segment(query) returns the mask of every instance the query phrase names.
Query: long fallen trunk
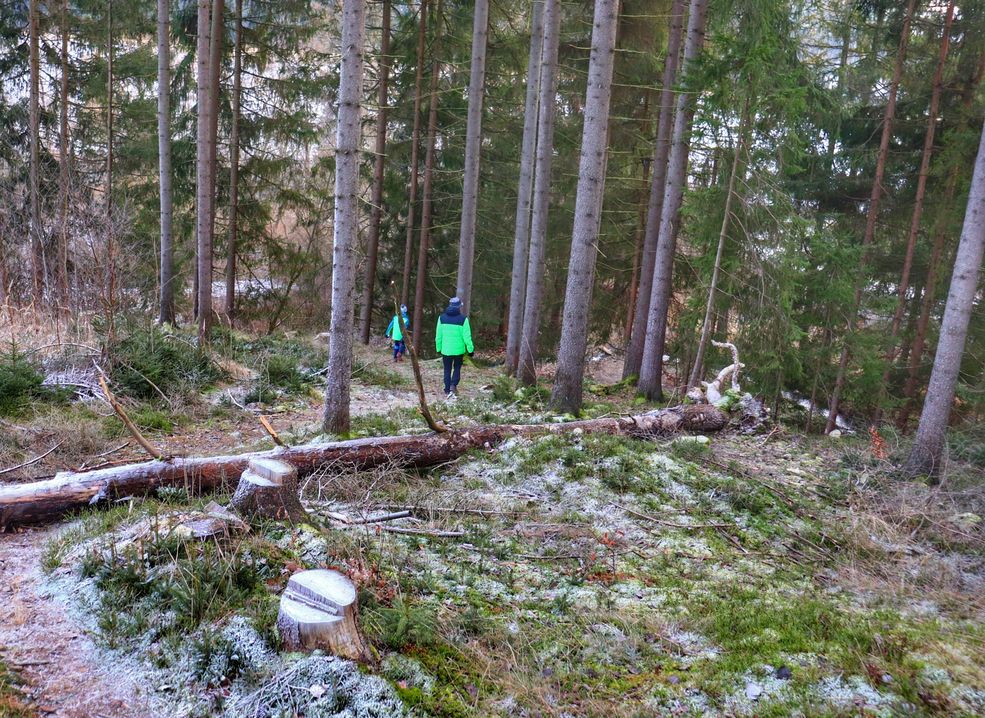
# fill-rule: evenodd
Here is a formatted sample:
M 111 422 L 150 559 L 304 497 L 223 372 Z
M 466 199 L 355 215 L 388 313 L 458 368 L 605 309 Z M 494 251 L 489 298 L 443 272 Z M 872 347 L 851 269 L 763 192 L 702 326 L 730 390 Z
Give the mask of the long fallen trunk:
M 300 477 L 322 468 L 334 466 L 363 469 L 392 464 L 408 467 L 427 467 L 449 462 L 476 448 L 493 447 L 512 437 L 568 433 L 579 429 L 585 433 L 621 434 L 645 438 L 671 434 L 681 431 L 719 431 L 727 424 L 728 418 L 721 410 L 709 405 L 690 405 L 659 410 L 640 415 L 549 424 L 517 425 L 488 425 L 436 434 L 384 437 L 305 445 L 237 455 L 157 460 L 83 472 L 61 472 L 49 479 L 31 483 L 0 485 L 0 529 L 17 524 L 50 521 L 73 509 L 122 497 L 147 494 L 160 487 L 181 487 L 192 493 L 223 489 L 232 491 L 252 458 L 275 458 L 295 466 Z

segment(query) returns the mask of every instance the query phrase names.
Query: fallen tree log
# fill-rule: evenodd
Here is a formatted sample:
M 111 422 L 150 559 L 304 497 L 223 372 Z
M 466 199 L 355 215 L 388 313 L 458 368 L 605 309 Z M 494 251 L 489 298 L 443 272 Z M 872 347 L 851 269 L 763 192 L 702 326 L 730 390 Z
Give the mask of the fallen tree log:
M 449 462 L 476 448 L 493 447 L 512 437 L 558 434 L 580 430 L 585 433 L 622 434 L 645 438 L 668 435 L 682 431 L 719 432 L 728 422 L 727 415 L 711 405 L 688 405 L 659 410 L 640 415 L 532 425 L 488 425 L 439 433 L 362 439 L 287 447 L 237 455 L 156 460 L 80 472 L 60 472 L 50 479 L 29 483 L 0 485 L 0 529 L 17 524 L 51 521 L 71 510 L 122 497 L 147 494 L 161 487 L 182 487 L 190 494 L 216 490 L 232 490 L 251 460 L 266 458 L 279 460 L 294 465 L 300 478 L 326 465 L 340 465 L 359 470 L 392 464 L 406 467 L 421 468 Z

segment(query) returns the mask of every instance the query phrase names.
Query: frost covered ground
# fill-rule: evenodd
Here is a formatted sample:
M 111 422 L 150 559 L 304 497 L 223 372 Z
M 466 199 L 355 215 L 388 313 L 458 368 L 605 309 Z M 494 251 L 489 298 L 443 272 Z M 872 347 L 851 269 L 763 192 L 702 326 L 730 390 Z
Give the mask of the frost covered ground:
M 535 716 L 766 715 L 979 715 L 985 712 L 980 558 L 968 547 L 903 541 L 855 506 L 876 474 L 800 439 L 716 436 L 708 446 L 685 440 L 645 442 L 609 436 L 571 435 L 514 441 L 423 475 L 391 470 L 359 474 L 326 473 L 307 483 L 314 521 L 302 526 L 261 525 L 217 548 L 160 540 L 130 559 L 118 542 L 142 516 L 187 510 L 187 498 L 173 497 L 91 517 L 68 529 L 50 548 L 51 583 L 101 637 L 106 649 L 155 686 L 155 702 L 177 715 L 389 716 L 402 714 Z M 339 567 L 359 582 L 362 623 L 381 660 L 367 671 L 333 658 L 279 655 L 272 627 L 277 595 L 291 570 L 319 566 Z M 461 425 L 500 409 L 490 399 L 440 409 Z M 370 518 L 405 508 L 411 516 L 383 523 L 345 524 L 338 517 Z M 388 533 L 384 526 L 463 532 L 452 538 Z M 215 576 L 198 568 L 204 558 L 223 567 Z
M 393 716 L 592 716 L 985 715 L 985 527 L 981 472 L 961 466 L 943 490 L 895 480 L 864 438 L 810 439 L 783 427 L 774 433 L 717 435 L 707 445 L 687 438 L 646 441 L 578 434 L 512 441 L 424 473 L 392 468 L 354 474 L 329 467 L 303 485 L 312 521 L 303 525 L 259 524 L 220 540 L 197 541 L 171 528 L 219 497 L 191 498 L 176 490 L 89 514 L 52 531 L 42 556 L 44 600 L 63 608 L 96 639 L 100 659 L 127 684 L 142 687 L 149 715 L 350 718 Z M 280 654 L 274 623 L 279 595 L 292 571 L 330 566 L 347 572 L 359 585 L 361 622 L 379 662 L 362 668 L 332 657 Z M 496 379 L 498 370 L 470 366 L 461 400 L 434 407 L 444 421 L 459 427 L 485 423 L 558 421 L 542 407 L 542 394 Z M 354 436 L 424 431 L 408 387 L 409 367 L 400 364 L 398 377 L 373 369 L 387 383 L 358 382 Z M 317 436 L 317 398 L 281 395 L 272 422 L 292 444 Z M 210 441 L 255 446 L 255 419 L 218 395 Z M 589 417 L 636 410 L 628 390 L 589 385 Z M 375 523 L 372 518 L 407 511 L 404 518 Z M 427 384 L 437 382 L 437 365 L 427 364 Z M 168 443 L 197 444 L 176 435 Z

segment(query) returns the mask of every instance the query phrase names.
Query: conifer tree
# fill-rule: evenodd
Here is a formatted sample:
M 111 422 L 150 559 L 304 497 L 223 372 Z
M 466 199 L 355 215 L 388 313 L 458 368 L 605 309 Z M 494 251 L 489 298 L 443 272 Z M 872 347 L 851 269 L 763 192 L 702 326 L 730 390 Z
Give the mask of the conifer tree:
M 469 312 L 472 289 L 477 209 L 478 203 L 483 102 L 485 91 L 486 57 L 488 28 L 489 0 L 475 0 L 467 128 L 462 195 L 462 214 L 460 232 L 456 293 L 462 301 L 463 312 Z
M 695 105 L 694 93 L 685 91 L 678 96 L 674 120 L 655 259 L 644 349 L 638 385 L 641 393 L 649 399 L 660 399 L 662 395 L 662 370 L 664 346 L 680 207 L 682 202 L 688 162 L 690 129 Z M 686 79 L 701 50 L 704 40 L 708 0 L 690 0 L 688 23 L 681 73 Z
M 576 212 L 572 238 L 557 368 L 550 404 L 560 411 L 574 414 L 581 410 L 584 372 L 584 359 L 587 346 L 588 325 L 595 274 L 608 153 L 609 115 L 619 7 L 619 0 L 595 0 L 595 7 L 576 200 Z
M 983 126 L 959 246 L 955 260 L 951 283 L 929 384 L 913 446 L 904 467 L 906 474 L 936 476 L 941 470 L 946 432 L 954 398 L 985 249 L 985 126 Z
M 340 72 L 336 146 L 335 199 L 332 280 L 332 309 L 329 333 L 329 354 L 327 368 L 323 431 L 334 433 L 347 433 L 350 425 L 350 403 L 355 275 L 355 251 L 358 244 L 359 218 L 359 186 L 360 116 L 363 74 L 363 42 L 365 30 L 365 0 L 342 0 L 342 58 Z

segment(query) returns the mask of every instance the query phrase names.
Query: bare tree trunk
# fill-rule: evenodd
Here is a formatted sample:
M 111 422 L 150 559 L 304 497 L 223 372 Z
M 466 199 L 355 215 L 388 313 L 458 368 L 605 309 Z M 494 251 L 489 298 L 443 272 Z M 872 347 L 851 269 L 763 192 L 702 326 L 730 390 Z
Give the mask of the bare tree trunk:
M 663 203 L 661 209 L 659 233 L 655 252 L 653 276 L 646 322 L 645 341 L 639 376 L 639 391 L 650 400 L 662 398 L 662 361 L 670 296 L 680 208 L 683 200 L 689 151 L 690 130 L 695 108 L 694 92 L 683 92 L 678 97 L 668 161 Z M 690 0 L 688 24 L 681 75 L 685 77 L 703 47 L 708 0 Z
M 675 99 L 674 86 L 676 84 L 683 36 L 685 0 L 674 0 L 671 11 L 667 53 L 665 60 L 661 92 L 657 135 L 655 144 L 650 193 L 639 276 L 639 285 L 636 291 L 632 327 L 629 334 L 623 371 L 623 379 L 640 374 L 646 335 L 653 280 L 653 273 L 664 198 L 670 148 L 670 136 L 674 118 Z
M 234 319 L 236 300 L 236 279 L 239 178 L 239 159 L 240 155 L 239 136 L 242 78 L 242 45 L 243 23 L 242 0 L 235 0 L 235 35 L 233 59 L 234 63 L 231 109 L 230 150 L 230 185 L 229 224 L 227 240 L 227 256 L 225 272 L 225 312 L 231 324 Z
M 342 57 L 340 70 L 339 101 L 337 125 L 332 294 L 332 308 L 329 333 L 329 355 L 327 369 L 323 431 L 333 433 L 344 433 L 349 431 L 355 275 L 355 252 L 358 245 L 359 217 L 360 104 L 362 95 L 365 0 L 342 0 Z
M 544 265 L 550 196 L 557 76 L 557 61 L 561 14 L 560 0 L 546 0 L 544 15 L 544 35 L 542 60 L 540 66 L 536 157 L 530 239 L 518 374 L 523 382 L 529 385 L 535 384 L 540 312 L 543 291 Z
M 479 184 L 482 113 L 485 88 L 485 70 L 488 29 L 489 0 L 475 0 L 470 81 L 463 180 L 462 213 L 460 228 L 459 257 L 457 275 L 457 295 L 462 301 L 462 313 L 467 314 L 471 309 L 471 300 Z
M 943 86 L 943 75 L 949 50 L 951 31 L 955 7 L 955 0 L 949 0 L 946 12 L 938 58 L 934 76 L 917 186 L 901 275 L 897 291 L 897 306 L 892 320 L 889 344 L 889 351 L 880 387 L 880 399 L 877 403 L 873 424 L 880 425 L 883 411 L 882 400 L 887 392 L 891 372 L 898 353 L 897 342 L 907 302 L 907 295 L 910 285 L 910 276 L 925 202 L 927 181 L 928 180 Z
M 551 404 L 559 411 L 574 414 L 581 411 L 585 357 L 603 203 L 608 150 L 609 113 L 620 0 L 596 0 L 588 75 L 574 220 L 557 367 L 551 400 Z
M 197 296 L 196 309 L 199 341 L 203 343 L 207 340 L 210 327 L 212 310 L 211 293 L 211 267 L 212 257 L 211 234 L 212 217 L 210 212 L 209 149 L 211 121 L 209 115 L 211 110 L 210 33 L 211 28 L 210 17 L 211 0 L 198 0 L 196 53 L 197 75 L 197 136 L 196 159 L 196 268 Z
M 527 69 L 527 81 L 515 227 L 507 335 L 506 358 L 506 373 L 511 376 L 516 374 L 519 361 L 520 344 L 523 330 L 522 322 L 526 289 L 526 273 L 529 251 L 534 167 L 536 154 L 539 82 L 540 78 L 539 65 L 541 61 L 544 36 L 544 0 L 533 0 L 532 9 L 530 50 Z
M 909 0 L 905 14 L 884 116 L 881 139 L 872 189 L 867 212 L 867 221 L 861 245 L 863 251 L 862 268 L 869 264 L 869 250 L 873 242 L 881 203 L 886 164 L 895 116 L 897 97 L 907 51 L 912 21 L 918 0 Z M 835 428 L 840 404 L 840 399 L 845 383 L 852 339 L 861 305 L 863 293 L 862 283 L 860 278 L 856 283 L 855 295 L 840 357 L 838 370 L 829 406 L 829 414 L 825 429 L 826 434 Z
M 936 299 L 937 282 L 941 275 L 941 259 L 948 234 L 945 218 L 952 205 L 957 186 L 958 174 L 958 165 L 954 164 L 949 171 L 941 204 L 942 209 L 935 223 L 936 227 L 930 260 L 928 264 L 928 274 L 909 357 L 907 380 L 904 389 L 904 395 L 908 400 L 902 409 L 897 421 L 898 428 L 904 430 L 908 427 L 910 413 L 915 410 L 919 368 L 923 358 L 931 311 Z M 966 112 L 971 107 L 977 87 L 985 76 L 985 53 L 983 53 L 975 74 L 966 85 L 963 92 L 962 104 Z
M 204 339 L 209 340 L 212 322 L 211 312 L 213 291 L 212 284 L 214 265 L 215 232 L 217 197 L 217 163 L 219 104 L 222 50 L 224 38 L 224 0 L 213 0 L 211 19 L 209 68 L 210 72 L 210 81 L 209 86 L 210 94 L 208 158 L 208 221 L 209 242 L 208 269 L 210 305 L 210 313 Z
M 623 330 L 624 341 L 628 343 L 630 339 L 635 313 L 635 306 L 638 292 L 640 265 L 642 259 L 646 217 L 645 188 L 649 180 L 649 164 L 644 164 L 642 171 L 642 186 L 638 192 L 637 211 L 637 223 L 634 241 L 634 249 L 630 282 L 628 288 L 627 314 Z M 644 100 L 645 106 L 649 100 Z
M 45 278 L 43 248 L 41 232 L 39 166 L 40 162 L 40 70 L 39 45 L 39 17 L 38 0 L 30 0 L 29 11 L 29 61 L 30 65 L 29 92 L 29 124 L 30 142 L 29 187 L 30 225 L 33 291 L 35 306 L 40 308 L 44 300 Z
M 482 101 L 486 93 L 486 44 L 489 34 L 489 0 L 475 0 L 475 10 L 472 27 L 472 69 L 469 79 L 469 103 L 468 118 L 465 131 L 465 168 L 462 179 L 462 219 L 458 242 L 458 273 L 455 293 L 462 301 L 462 314 L 468 314 L 472 307 L 472 268 L 475 258 L 475 232 L 476 214 L 479 203 L 479 155 L 482 148 Z
M 642 161 L 642 182 L 638 190 L 637 207 L 637 222 L 634 240 L 634 248 L 631 277 L 628 287 L 627 313 L 623 331 L 623 338 L 627 345 L 630 340 L 635 314 L 636 302 L 638 294 L 640 271 L 646 227 L 647 202 L 648 196 L 646 190 L 649 184 L 651 157 Z M 649 137 L 651 124 L 649 115 L 650 91 L 645 91 L 644 96 L 640 131 L 642 137 Z
M 61 58 L 60 96 L 59 163 L 60 172 L 59 201 L 59 226 L 56 267 L 56 281 L 60 311 L 69 312 L 70 304 L 68 273 L 68 208 L 70 192 L 70 163 L 71 155 L 69 135 L 69 116 L 68 112 L 69 94 L 68 88 L 69 56 L 68 51 L 70 27 L 69 23 L 68 0 L 63 0 L 61 11 Z
M 427 279 L 427 262 L 433 218 L 433 178 L 435 161 L 438 105 L 438 85 L 440 74 L 440 67 L 437 57 L 436 43 L 432 47 L 432 54 L 427 141 L 422 199 L 422 211 L 418 257 L 412 331 L 411 333 L 414 355 L 420 355 L 424 330 L 424 304 Z M 442 20 L 442 0 L 438 0 L 435 15 L 435 33 L 437 38 Z
M 113 68 L 114 58 L 113 2 L 109 0 L 107 8 L 107 97 L 106 121 L 107 133 L 106 176 L 106 202 L 105 211 L 106 233 L 106 286 L 105 309 L 109 337 L 114 335 L 116 282 L 114 221 L 113 208 L 114 118 L 113 110 L 114 96 L 114 72 Z
M 401 303 L 406 305 L 409 299 L 410 285 L 410 277 L 412 269 L 414 225 L 418 184 L 421 106 L 423 89 L 424 57 L 426 44 L 428 0 L 421 0 L 419 14 L 418 39 L 417 43 L 413 125 L 411 155 L 411 170 L 406 227 L 406 234 L 401 296 Z
M 170 114 L 170 33 L 169 0 L 157 0 L 158 94 L 158 129 L 160 208 L 160 274 L 159 323 L 164 324 L 173 324 L 175 320 L 174 289 L 174 250 L 172 234 L 172 180 Z
M 941 467 L 946 430 L 953 402 L 985 248 L 985 126 L 983 126 L 965 217 L 931 376 L 918 428 L 910 454 L 903 470 L 910 475 L 922 474 L 936 476 Z
M 367 252 L 367 262 L 360 319 L 362 344 L 369 344 L 371 332 L 372 310 L 378 260 L 379 239 L 383 208 L 383 189 L 386 158 L 386 143 L 389 75 L 391 62 L 390 51 L 391 0 L 383 0 L 378 98 L 378 105 L 376 121 L 375 156 L 371 212 Z
M 736 193 L 735 187 L 739 169 L 742 165 L 742 156 L 746 153 L 751 134 L 750 102 L 753 89 L 748 89 L 738 133 L 740 138 L 733 159 L 727 187 L 727 194 L 711 280 L 709 288 L 701 334 L 692 370 L 686 388 L 697 386 L 701 378 L 702 369 L 712 329 L 714 302 L 721 270 L 722 255 L 731 224 L 732 208 Z

